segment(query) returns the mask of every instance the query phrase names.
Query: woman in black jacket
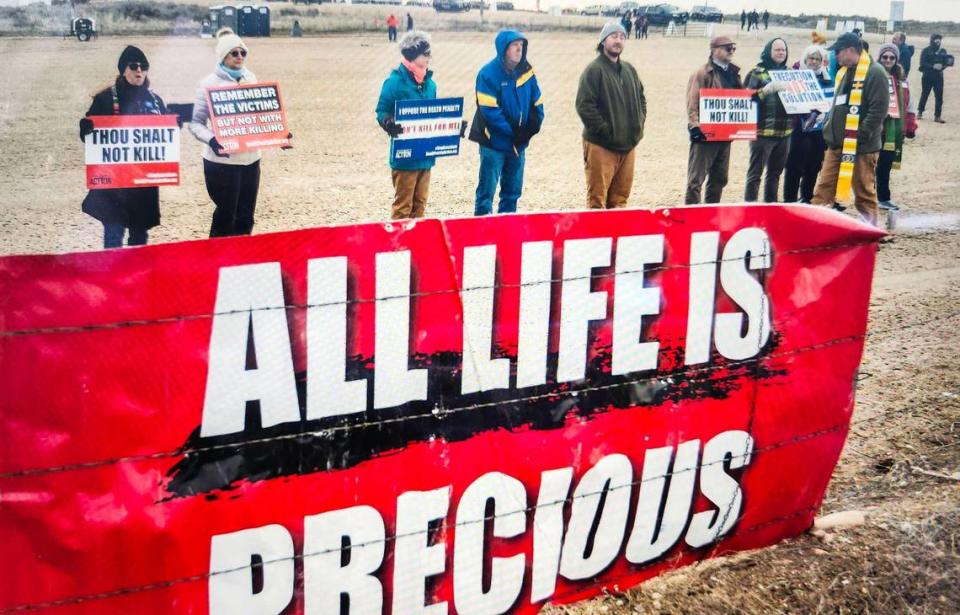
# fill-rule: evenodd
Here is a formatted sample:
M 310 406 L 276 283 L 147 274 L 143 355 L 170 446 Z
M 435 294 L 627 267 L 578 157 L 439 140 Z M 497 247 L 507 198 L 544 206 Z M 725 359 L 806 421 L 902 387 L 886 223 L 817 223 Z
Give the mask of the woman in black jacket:
M 104 248 L 122 247 L 125 231 L 129 229 L 128 246 L 147 244 L 148 230 L 160 223 L 159 192 L 157 187 L 91 190 L 83 201 L 82 210 L 104 224 Z M 95 95 L 86 116 L 80 120 L 80 135 L 81 141 L 96 128 L 89 116 L 120 115 L 162 115 L 168 112 L 162 99 L 150 90 L 147 75 L 149 64 L 144 53 L 135 46 L 127 46 L 122 53 L 117 64 L 119 74 L 114 84 Z

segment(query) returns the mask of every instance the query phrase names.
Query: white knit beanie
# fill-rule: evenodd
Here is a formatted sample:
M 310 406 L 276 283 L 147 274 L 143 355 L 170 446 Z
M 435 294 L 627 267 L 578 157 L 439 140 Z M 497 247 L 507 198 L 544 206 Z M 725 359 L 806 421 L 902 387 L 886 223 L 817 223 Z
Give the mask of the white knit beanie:
M 602 28 L 600 35 L 599 43 L 602 44 L 607 37 L 616 32 L 619 32 L 626 35 L 626 31 L 620 21 L 612 20 L 614 21 L 608 21 Z
M 219 30 L 217 34 L 216 52 L 218 61 L 222 61 L 230 51 L 236 48 L 240 48 L 244 50 L 249 50 L 239 36 L 235 34 L 232 29 L 226 27 Z

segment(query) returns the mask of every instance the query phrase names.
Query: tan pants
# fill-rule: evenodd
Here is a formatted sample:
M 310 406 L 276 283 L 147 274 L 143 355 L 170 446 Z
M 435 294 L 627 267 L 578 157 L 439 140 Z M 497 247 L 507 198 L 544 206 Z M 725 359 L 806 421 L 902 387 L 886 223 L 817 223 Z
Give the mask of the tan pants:
M 592 208 L 621 208 L 626 207 L 632 187 L 635 159 L 635 148 L 627 153 L 622 153 L 609 150 L 583 139 L 584 160 L 587 189 L 587 207 Z
M 392 169 L 392 179 L 395 190 L 395 199 L 392 205 L 392 219 L 423 218 L 429 192 L 429 186 L 431 170 L 400 170 Z
M 878 225 L 878 202 L 876 188 L 876 170 L 879 153 L 857 154 L 851 182 L 855 207 L 864 219 L 874 225 Z M 832 206 L 835 201 L 841 158 L 842 149 L 827 149 L 811 203 L 817 205 Z

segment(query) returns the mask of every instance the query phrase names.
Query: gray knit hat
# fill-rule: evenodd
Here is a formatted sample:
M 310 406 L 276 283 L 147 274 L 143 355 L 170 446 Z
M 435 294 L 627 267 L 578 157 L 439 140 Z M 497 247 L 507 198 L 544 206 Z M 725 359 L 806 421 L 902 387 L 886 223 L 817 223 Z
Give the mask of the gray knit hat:
M 602 44 L 607 37 L 616 32 L 620 32 L 626 36 L 626 31 L 620 21 L 612 20 L 614 21 L 608 21 L 602 28 L 600 35 L 599 43 Z
M 900 58 L 900 53 L 899 48 L 891 43 L 884 43 L 879 49 L 877 57 L 878 58 L 884 54 L 884 52 L 888 52 L 892 53 L 895 57 L 898 63 Z

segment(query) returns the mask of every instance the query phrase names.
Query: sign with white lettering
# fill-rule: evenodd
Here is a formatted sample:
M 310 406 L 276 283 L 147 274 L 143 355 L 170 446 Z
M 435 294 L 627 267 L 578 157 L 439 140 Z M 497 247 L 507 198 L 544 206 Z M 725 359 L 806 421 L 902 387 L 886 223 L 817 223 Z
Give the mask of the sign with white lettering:
M 463 98 L 452 98 L 396 101 L 394 116 L 397 125 L 403 130 L 399 136 L 391 139 L 391 161 L 420 161 L 438 157 L 458 155 L 463 111 Z
M 289 144 L 287 119 L 277 83 L 255 83 L 222 87 L 210 88 L 206 90 L 211 127 L 217 140 L 228 153 L 284 147 Z
M 89 117 L 95 128 L 84 139 L 87 189 L 94 189 L 140 188 L 165 185 L 174 186 L 179 184 L 180 132 L 175 115 L 112 115 Z
M 757 105 L 753 99 L 751 90 L 733 89 L 704 89 L 700 90 L 700 106 L 699 116 L 701 129 L 709 141 L 756 140 L 758 114 Z
M 340 613 L 345 603 L 351 613 L 526 613 L 634 584 L 667 570 L 722 553 L 763 547 L 809 529 L 841 452 L 853 412 L 854 384 L 864 342 L 878 230 L 823 207 L 725 205 L 520 215 L 343 226 L 93 253 L 0 257 L 0 373 L 2 377 L 0 488 L 5 567 L 0 612 L 21 612 L 54 606 L 90 613 Z

